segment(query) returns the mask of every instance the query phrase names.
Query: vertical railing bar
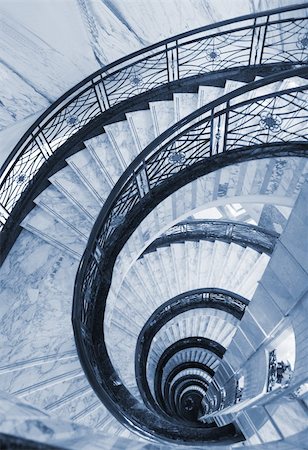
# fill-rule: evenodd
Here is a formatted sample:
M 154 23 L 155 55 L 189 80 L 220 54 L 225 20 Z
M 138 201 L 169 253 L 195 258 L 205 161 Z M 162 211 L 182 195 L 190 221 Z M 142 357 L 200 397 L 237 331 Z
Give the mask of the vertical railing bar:
M 40 153 L 43 157 L 46 162 L 48 159 L 48 154 L 44 152 L 42 148 L 43 144 L 43 143 L 40 137 L 40 134 L 36 134 L 38 135 L 34 138 L 33 136 L 33 140 L 36 144 L 38 148 Z
M 104 93 L 107 103 L 109 109 L 110 107 L 110 103 L 109 98 L 105 85 L 104 80 L 101 74 L 101 84 L 103 88 Z
M 250 66 L 251 64 L 252 55 L 254 39 L 256 30 L 256 18 L 254 18 L 253 25 L 253 29 L 251 41 L 250 50 L 248 65 Z
M 43 136 L 44 140 L 48 146 L 48 147 L 50 151 L 50 155 L 49 155 L 50 157 L 53 153 L 53 151 L 49 141 L 46 137 L 43 130 L 42 130 L 40 126 L 38 126 L 39 132 L 40 133 L 36 136 L 40 136 L 38 135 L 41 134 Z
M 255 46 L 254 59 L 254 65 L 256 65 L 257 64 L 258 56 L 259 47 L 261 32 L 262 29 L 260 25 L 258 28 L 258 29 L 256 41 L 257 41 Z
M 138 195 L 140 200 L 142 199 L 142 198 L 138 184 L 137 177 L 136 178 L 136 173 L 134 170 L 133 175 L 133 180 L 136 186 Z
M 101 105 L 101 103 L 99 97 L 97 93 L 97 87 L 96 82 L 95 84 L 93 80 L 92 79 L 92 83 L 96 99 L 100 109 L 100 112 L 103 113 L 104 111 Z
M 224 136 L 223 149 L 223 153 L 225 153 L 227 144 L 228 133 L 229 117 L 230 103 L 228 100 L 226 104 L 225 117 L 225 125 Z
M 210 128 L 211 126 L 210 135 L 210 156 L 213 156 L 213 148 L 214 130 L 214 107 L 211 111 L 211 121 Z
M 142 164 L 143 166 L 146 179 L 148 186 L 149 192 L 150 194 L 151 190 L 149 178 L 147 168 L 147 163 L 146 165 L 145 160 L 143 160 Z
M 216 152 L 218 155 L 219 151 L 219 143 L 221 135 L 220 134 L 221 118 L 221 116 L 222 118 L 221 113 L 218 117 L 217 131 L 216 136 Z
M 168 84 L 170 81 L 169 66 L 168 50 L 167 44 L 165 44 L 165 50 L 166 64 L 167 74 L 168 80 Z
M 269 14 L 267 17 L 267 21 L 266 21 L 264 33 L 262 43 L 260 56 L 260 60 L 259 64 L 262 64 L 262 60 L 264 51 L 265 45 L 266 36 L 269 22 L 269 16 L 270 18 Z
M 179 62 L 179 44 L 177 39 L 176 41 L 176 49 L 177 65 L 177 79 L 180 79 Z

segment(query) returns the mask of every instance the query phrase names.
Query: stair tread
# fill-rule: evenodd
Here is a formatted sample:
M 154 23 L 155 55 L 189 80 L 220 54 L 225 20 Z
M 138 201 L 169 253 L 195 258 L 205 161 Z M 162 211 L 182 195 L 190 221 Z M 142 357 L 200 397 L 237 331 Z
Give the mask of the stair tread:
M 154 131 L 154 127 L 151 112 L 150 110 L 142 110 L 140 111 L 131 112 L 126 114 L 127 119 L 138 153 L 140 153 L 148 144 L 154 140 L 155 136 Z
M 104 178 L 108 181 L 111 188 L 112 188 L 119 178 L 123 172 L 125 165 L 123 165 L 123 161 L 119 159 L 108 137 L 107 133 L 104 133 L 89 140 L 85 141 L 85 145 L 95 160 L 101 171 Z
M 76 258 L 81 257 L 87 241 L 81 239 L 73 229 L 62 223 L 53 216 L 36 206 L 26 217 L 21 224 L 21 226 L 37 235 L 51 244 L 68 252 Z
M 175 122 L 177 122 L 183 118 L 187 116 L 197 109 L 198 105 L 198 94 L 184 93 L 177 93 L 173 95 L 174 100 L 174 104 Z
M 150 102 L 149 104 L 152 117 L 153 124 L 155 137 L 159 136 L 161 134 L 169 128 L 174 124 L 174 105 L 173 101 L 159 101 L 155 102 Z
M 123 172 L 127 166 L 128 167 L 133 160 L 139 153 L 134 141 L 128 121 L 123 121 L 117 122 L 104 126 L 105 130 L 116 155 L 122 167 Z
M 61 220 L 74 229 L 78 233 L 82 234 L 83 236 L 87 238 L 91 232 L 92 224 L 88 218 L 54 186 L 50 185 L 43 191 L 39 195 L 34 201 L 40 208 L 45 209 L 49 214 L 54 214 L 57 219 Z
M 89 219 L 93 221 L 97 216 L 100 210 L 101 206 L 96 199 L 91 193 L 88 188 L 84 185 L 76 173 L 68 166 L 67 166 L 50 177 L 49 179 L 54 186 L 59 190 L 71 201 L 87 215 Z
M 99 203 L 102 205 L 105 201 L 109 194 L 111 190 L 110 184 L 107 179 L 103 176 L 102 172 L 94 159 L 88 149 L 84 149 L 75 154 L 66 160 L 71 168 L 75 171 L 82 181 L 88 188 Z

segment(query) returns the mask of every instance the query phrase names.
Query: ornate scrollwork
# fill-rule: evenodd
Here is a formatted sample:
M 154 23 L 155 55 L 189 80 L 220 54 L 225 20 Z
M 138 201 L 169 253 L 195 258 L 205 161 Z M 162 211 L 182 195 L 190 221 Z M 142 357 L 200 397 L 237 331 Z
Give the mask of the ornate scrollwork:
M 282 119 L 277 115 L 275 115 L 270 112 L 266 113 L 261 114 L 260 123 L 261 128 L 266 129 L 272 132 L 273 133 L 278 133 L 281 129 Z

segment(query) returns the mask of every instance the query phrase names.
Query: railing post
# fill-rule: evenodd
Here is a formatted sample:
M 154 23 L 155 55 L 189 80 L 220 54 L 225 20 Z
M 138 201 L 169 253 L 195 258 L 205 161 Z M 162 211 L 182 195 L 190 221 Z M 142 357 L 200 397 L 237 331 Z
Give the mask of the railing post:
M 100 112 L 103 113 L 107 108 L 105 107 L 104 96 L 103 98 L 101 91 L 100 93 L 99 85 L 94 83 L 92 79 L 92 81 L 93 88 L 96 98 L 98 106 L 99 104 Z
M 103 78 L 101 75 L 101 79 L 100 83 L 96 84 L 96 92 L 100 102 L 101 107 L 105 110 L 104 111 L 110 108 L 111 107 Z
M 166 44 L 166 60 L 167 64 L 168 82 L 176 81 L 180 78 L 179 73 L 179 61 L 178 46 L 178 42 L 176 39 L 175 43 L 173 42 Z
M 254 20 L 253 31 L 252 36 L 250 53 L 248 65 L 253 66 L 258 65 L 262 63 L 262 59 L 265 43 L 267 29 L 270 16 L 267 16 L 266 23 L 264 24 L 264 17 L 259 17 Z
M 6 209 L 1 203 L 0 205 L 0 222 L 4 225 L 8 219 L 9 217 L 9 213 Z
M 144 161 L 142 165 L 142 166 L 139 170 L 139 171 L 135 173 L 135 179 L 138 189 L 138 191 L 140 198 L 143 198 L 148 192 L 149 194 L 150 188 L 147 173 L 146 171 Z
M 52 149 L 49 143 L 40 127 L 37 128 L 39 128 L 39 132 L 35 138 L 34 138 L 33 134 L 32 136 L 39 148 L 45 160 L 49 160 L 48 159 L 53 153 Z

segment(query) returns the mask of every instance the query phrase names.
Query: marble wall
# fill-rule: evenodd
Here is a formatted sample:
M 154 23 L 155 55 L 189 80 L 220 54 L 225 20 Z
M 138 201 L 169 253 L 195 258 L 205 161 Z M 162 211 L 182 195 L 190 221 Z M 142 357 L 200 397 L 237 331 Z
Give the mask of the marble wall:
M 84 426 L 55 417 L 35 408 L 29 404 L 21 401 L 0 391 L 0 448 L 8 448 L 8 439 L 5 435 L 51 445 L 61 448 L 76 450 L 106 450 L 110 449 L 119 450 L 129 449 L 134 450 L 162 448 L 168 448 L 149 444 L 146 442 L 140 442 L 140 438 L 134 440 L 96 432 Z M 16 446 L 9 448 L 22 448 Z

